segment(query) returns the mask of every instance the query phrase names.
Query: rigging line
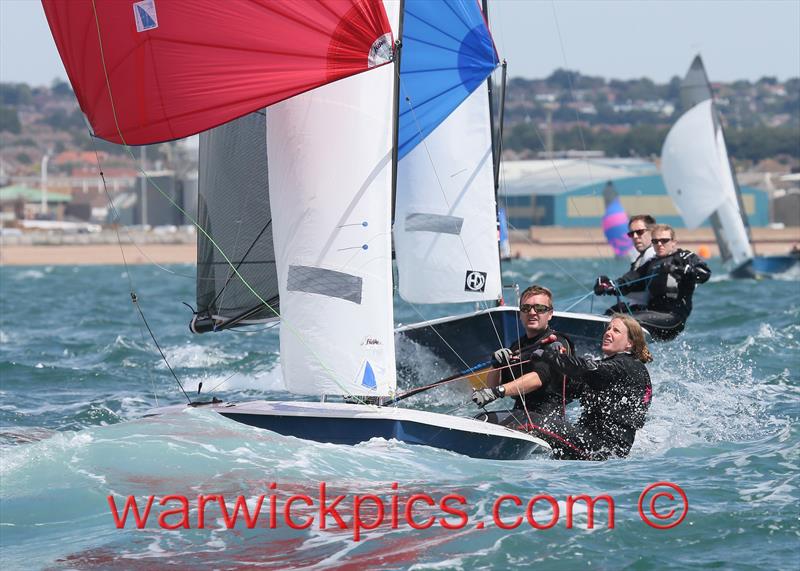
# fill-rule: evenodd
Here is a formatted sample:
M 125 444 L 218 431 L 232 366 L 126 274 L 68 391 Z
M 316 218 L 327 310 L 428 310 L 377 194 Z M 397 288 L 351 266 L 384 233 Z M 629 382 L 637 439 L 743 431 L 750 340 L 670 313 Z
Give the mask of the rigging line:
M 131 290 L 131 299 L 137 310 L 142 320 L 167 367 L 177 383 L 189 403 L 191 404 L 191 400 L 167 359 L 147 321 L 138 303 L 138 299 L 135 293 Z
M 551 0 L 552 11 L 557 33 L 559 40 L 559 44 L 567 75 L 567 79 L 570 95 L 574 103 L 577 103 L 571 75 L 569 71 L 569 67 L 556 9 L 555 1 Z M 575 110 L 576 120 L 576 124 L 584 153 L 588 151 L 585 138 L 581 124 L 580 112 L 576 105 Z M 592 173 L 591 162 L 588 156 L 584 156 L 591 186 L 596 184 Z M 574 197 L 570 196 L 569 199 L 580 216 L 580 211 Z M 596 241 L 595 246 L 599 253 L 602 253 Z M 597 191 L 593 190 L 591 195 L 596 196 Z M 601 258 L 605 258 L 602 254 Z
M 223 250 L 196 220 L 175 202 L 172 197 L 166 194 L 154 180 L 140 166 L 139 170 L 149 183 L 174 207 L 186 217 L 209 241 L 231 267 L 233 271 L 242 281 L 243 285 L 260 301 L 280 319 L 280 314 L 261 297 L 250 284 L 239 272 Z M 96 4 L 96 0 L 92 0 L 92 6 L 98 38 L 100 57 L 112 112 L 117 132 L 124 147 L 128 152 L 132 160 L 137 162 L 121 131 L 119 124 L 104 53 L 103 44 Z M 288 329 L 300 342 L 314 359 L 318 362 L 322 369 L 330 375 L 330 379 L 345 393 L 349 392 L 340 382 L 336 374 L 320 357 L 307 342 L 299 330 L 292 326 L 289 322 L 282 320 Z M 360 399 L 356 394 L 356 398 Z
M 239 374 L 239 371 L 235 371 L 235 372 L 216 385 L 211 389 L 207 391 L 208 394 L 212 393 L 218 389 L 221 385 L 229 381 L 237 375 Z
M 429 161 L 442 197 L 450 213 L 452 208 L 448 200 L 442 183 L 435 165 L 426 140 L 424 136 L 420 141 L 424 149 Z M 417 133 L 422 135 L 422 129 L 417 115 L 415 106 L 407 95 L 406 99 L 417 129 Z M 459 232 L 458 239 L 470 268 L 474 268 L 469 256 L 468 250 L 464 242 L 461 234 Z M 502 338 L 490 314 L 487 314 L 496 338 L 500 347 L 503 346 Z M 478 306 L 488 310 L 489 307 L 487 300 L 478 300 Z M 398 68 L 397 75 L 398 79 L 402 84 L 402 77 Z M 501 287 L 502 290 L 502 275 L 500 275 Z M 498 268 L 499 266 L 499 251 L 498 253 Z M 448 347 L 455 352 L 448 344 Z M 485 79 L 481 84 L 485 84 Z M 458 358 L 463 361 L 456 353 Z
M 565 193 L 569 193 L 569 189 L 552 155 L 549 160 L 558 178 Z M 601 259 L 605 257 L 596 240 L 591 239 L 591 235 L 586 231 L 582 232 L 587 235 L 591 240 L 590 240 L 594 245 Z M 568 199 L 580 217 L 582 216 L 578 205 L 574 197 L 568 194 Z M 534 131 L 542 146 L 542 148 L 546 150 L 546 145 L 538 129 L 534 122 Z
M 90 138 L 92 144 L 105 193 L 111 207 L 112 212 L 116 218 L 115 231 L 129 285 L 130 296 L 138 311 L 140 317 L 142 321 L 147 328 L 166 365 L 169 369 L 181 389 L 191 404 L 191 401 L 186 394 L 181 384 L 160 348 L 156 339 L 146 320 L 144 315 L 137 301 L 133 285 L 132 273 L 127 263 L 119 232 L 119 212 L 115 206 L 107 187 L 107 185 L 97 149 L 94 139 L 90 134 Z M 159 407 L 157 394 L 151 369 L 147 368 L 148 375 L 156 404 Z M 140 327 L 140 336 L 144 342 L 144 337 L 143 332 Z

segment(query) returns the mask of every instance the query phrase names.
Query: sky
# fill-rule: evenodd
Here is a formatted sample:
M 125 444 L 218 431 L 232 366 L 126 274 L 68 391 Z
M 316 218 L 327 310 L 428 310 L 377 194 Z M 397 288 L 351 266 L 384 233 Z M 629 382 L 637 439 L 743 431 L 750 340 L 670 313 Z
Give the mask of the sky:
M 726 82 L 742 79 L 754 81 L 764 76 L 776 76 L 780 81 L 800 76 L 800 0 L 489 0 L 492 30 L 500 56 L 507 59 L 510 77 L 543 78 L 558 68 L 576 70 L 585 75 L 600 76 L 610 79 L 632 79 L 646 77 L 663 84 L 674 76 L 684 75 L 695 54 L 701 53 L 711 81 Z M 0 0 L 0 81 L 48 85 L 56 78 L 67 79 L 48 27 L 40 2 L 36 0 Z

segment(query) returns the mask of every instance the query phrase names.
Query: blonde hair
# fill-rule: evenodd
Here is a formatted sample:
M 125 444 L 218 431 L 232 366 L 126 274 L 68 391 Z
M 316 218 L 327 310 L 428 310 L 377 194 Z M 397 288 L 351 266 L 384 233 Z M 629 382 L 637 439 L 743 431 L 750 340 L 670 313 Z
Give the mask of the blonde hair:
M 653 359 L 646 342 L 644 332 L 640 324 L 630 315 L 618 313 L 611 314 L 611 320 L 618 319 L 626 326 L 628 333 L 628 340 L 632 343 L 631 352 L 634 357 L 643 363 L 651 362 Z
M 650 228 L 651 235 L 657 232 L 670 232 L 670 237 L 673 241 L 675 238 L 675 231 L 670 225 L 666 224 L 656 224 Z

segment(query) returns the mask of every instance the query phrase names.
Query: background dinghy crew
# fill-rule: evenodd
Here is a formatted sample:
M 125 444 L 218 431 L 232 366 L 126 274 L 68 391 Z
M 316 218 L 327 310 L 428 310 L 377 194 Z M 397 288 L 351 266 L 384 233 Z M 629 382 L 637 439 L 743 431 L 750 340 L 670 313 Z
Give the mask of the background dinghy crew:
M 628 312 L 657 339 L 668 340 L 674 339 L 683 329 L 692 309 L 692 298 L 696 284 L 706 283 L 711 275 L 711 271 L 703 260 L 691 251 L 678 248 L 673 228 L 665 224 L 657 224 L 651 228 L 651 240 L 656 256 L 627 273 L 614 282 L 605 276 L 600 276 L 594 288 L 595 295 L 629 295 L 636 292 L 646 294 L 646 302 L 629 304 L 619 303 L 608 311 Z
M 487 387 L 473 391 L 472 400 L 481 408 L 500 397 L 509 396 L 515 400 L 515 407 L 511 410 L 482 413 L 479 417 L 490 422 L 511 426 L 526 424 L 529 412 L 545 416 L 563 414 L 563 408 L 569 397 L 566 393 L 566 381 L 563 375 L 555 372 L 549 364 L 537 357 L 531 358 L 534 352 L 547 344 L 554 350 L 568 354 L 572 354 L 572 343 L 568 338 L 550 329 L 549 323 L 553 313 L 552 292 L 544 286 L 532 285 L 521 294 L 520 318 L 526 334 L 508 348 L 502 348 L 495 352 L 493 359 L 494 370 L 487 375 Z
M 554 457 L 564 459 L 603 460 L 613 456 L 624 457 L 628 455 L 635 439 L 636 431 L 644 426 L 646 414 L 651 402 L 652 392 L 651 382 L 645 363 L 652 361 L 641 326 L 630 315 L 614 314 L 603 336 L 601 349 L 605 356 L 602 360 L 586 359 L 556 351 L 547 346 L 536 352 L 559 373 L 566 376 L 571 390 L 580 400 L 583 412 L 575 425 L 553 416 L 543 418 L 532 415 L 530 429 L 553 446 Z
M 655 256 L 655 252 L 651 242 L 651 229 L 656 223 L 656 219 L 648 214 L 634 215 L 629 219 L 627 236 L 631 238 L 638 255 L 631 263 L 629 271 L 636 270 Z M 629 306 L 635 305 L 644 308 L 647 303 L 647 293 L 643 291 L 631 291 L 627 296 Z M 594 290 L 596 294 L 604 289 L 604 284 L 609 283 L 610 279 L 606 276 L 599 276 L 596 281 Z M 627 312 L 627 307 L 623 301 L 605 311 L 608 316 L 616 312 L 623 313 Z

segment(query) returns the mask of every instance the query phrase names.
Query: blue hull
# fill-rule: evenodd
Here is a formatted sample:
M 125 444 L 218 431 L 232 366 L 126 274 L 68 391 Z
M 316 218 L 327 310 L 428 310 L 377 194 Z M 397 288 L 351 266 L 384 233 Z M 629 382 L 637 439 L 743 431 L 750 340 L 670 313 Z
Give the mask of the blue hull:
M 464 432 L 410 421 L 390 419 L 353 419 L 244 414 L 225 411 L 218 411 L 223 416 L 240 423 L 286 435 L 319 442 L 348 445 L 354 445 L 376 437 L 397 440 L 408 444 L 429 446 L 480 459 L 515 460 L 528 458 L 538 447 L 535 443 L 499 436 Z
M 792 255 L 785 255 L 781 256 L 757 256 L 731 271 L 729 276 L 739 279 L 768 278 L 794 271 L 800 271 L 800 258 Z

